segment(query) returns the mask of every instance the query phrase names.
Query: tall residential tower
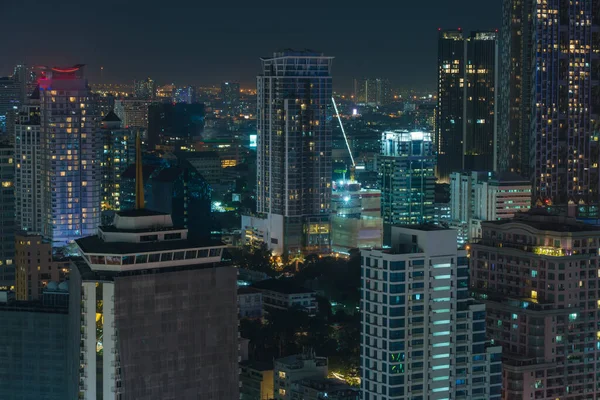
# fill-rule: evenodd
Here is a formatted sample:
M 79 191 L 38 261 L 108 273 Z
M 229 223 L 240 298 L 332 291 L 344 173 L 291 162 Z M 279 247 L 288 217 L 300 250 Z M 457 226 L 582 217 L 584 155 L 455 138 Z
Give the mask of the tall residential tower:
M 277 253 L 291 252 L 316 253 L 327 253 L 330 248 L 329 222 L 331 193 L 332 163 L 331 103 L 332 89 L 331 67 L 333 58 L 316 52 L 286 50 L 262 59 L 262 73 L 257 79 L 258 96 L 257 127 L 258 136 L 257 153 L 257 210 L 265 216 L 264 220 L 268 234 L 265 242 Z
M 43 222 L 42 231 L 45 237 L 53 242 L 54 246 L 59 247 L 71 243 L 74 239 L 95 234 L 100 221 L 100 158 L 101 140 L 96 134 L 96 118 L 91 99 L 91 91 L 84 76 L 83 65 L 77 65 L 67 68 L 47 68 L 39 81 L 40 88 L 42 157 L 43 201 Z

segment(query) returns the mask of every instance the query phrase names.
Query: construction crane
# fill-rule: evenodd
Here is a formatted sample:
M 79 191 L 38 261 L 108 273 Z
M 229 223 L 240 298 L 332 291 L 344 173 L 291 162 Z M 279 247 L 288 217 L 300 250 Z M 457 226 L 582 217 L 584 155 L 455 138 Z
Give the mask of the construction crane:
M 355 175 L 356 165 L 349 143 L 339 112 L 334 98 L 332 95 L 332 101 L 336 114 L 346 145 L 351 159 L 350 174 L 350 181 L 353 182 L 355 181 Z

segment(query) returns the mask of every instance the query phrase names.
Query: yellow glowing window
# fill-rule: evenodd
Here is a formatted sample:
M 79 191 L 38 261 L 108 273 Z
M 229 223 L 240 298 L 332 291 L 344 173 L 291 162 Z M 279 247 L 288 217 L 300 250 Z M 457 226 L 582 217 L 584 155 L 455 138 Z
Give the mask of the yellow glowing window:
M 286 378 L 286 373 L 283 371 L 279 371 L 279 378 L 284 379 Z
M 536 299 L 538 298 L 538 294 L 537 291 L 533 290 L 531 292 L 531 297 L 532 299 Z
M 66 172 L 65 171 L 61 171 L 60 174 L 60 176 L 66 176 Z
M 13 183 L 9 181 L 3 181 L 2 183 L 2 187 L 3 187 L 7 188 L 12 187 Z

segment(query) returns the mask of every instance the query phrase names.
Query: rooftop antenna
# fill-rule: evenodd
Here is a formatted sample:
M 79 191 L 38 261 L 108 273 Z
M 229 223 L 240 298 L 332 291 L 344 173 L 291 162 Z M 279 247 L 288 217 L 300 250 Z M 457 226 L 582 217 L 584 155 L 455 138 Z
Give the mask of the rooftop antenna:
M 144 190 L 142 161 L 141 142 L 140 132 L 138 129 L 136 136 L 136 203 L 135 208 L 140 210 L 145 208 Z
M 344 139 L 351 159 L 350 174 L 350 181 L 353 182 L 355 181 L 355 175 L 356 165 L 351 150 L 347 136 L 338 110 L 337 105 L 333 96 L 332 95 L 332 100 L 333 104 L 339 124 L 343 134 Z

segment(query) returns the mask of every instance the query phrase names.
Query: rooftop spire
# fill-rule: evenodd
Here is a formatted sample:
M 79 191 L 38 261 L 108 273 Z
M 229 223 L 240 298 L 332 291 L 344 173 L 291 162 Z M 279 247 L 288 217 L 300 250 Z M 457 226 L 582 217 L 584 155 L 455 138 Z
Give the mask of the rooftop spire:
M 141 142 L 140 133 L 138 129 L 136 137 L 136 187 L 136 209 L 145 209 L 144 191 L 143 174 L 142 161 Z

